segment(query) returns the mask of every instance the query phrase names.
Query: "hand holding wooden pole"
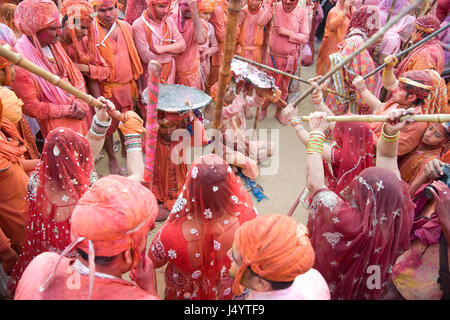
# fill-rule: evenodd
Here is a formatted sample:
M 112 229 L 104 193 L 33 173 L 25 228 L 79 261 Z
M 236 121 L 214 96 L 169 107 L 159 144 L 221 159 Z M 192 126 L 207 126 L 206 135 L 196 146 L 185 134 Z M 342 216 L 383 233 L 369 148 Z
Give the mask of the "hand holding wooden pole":
M 53 84 L 54 85 L 69 93 L 92 106 L 96 108 L 103 108 L 103 103 L 99 100 L 88 94 L 79 90 L 59 77 L 60 76 L 55 75 L 24 58 L 19 54 L 0 45 L 0 55 L 11 62 L 15 65 L 19 66 L 36 75 L 37 75 Z M 109 113 L 111 117 L 115 118 L 120 121 L 125 122 L 125 116 L 117 110 Z
M 353 115 L 331 116 L 327 116 L 326 119 L 329 122 L 384 122 L 388 121 L 387 115 L 376 115 L 371 114 L 367 115 Z M 407 115 L 400 118 L 400 121 L 407 120 L 412 120 L 415 122 L 432 122 L 437 123 L 450 122 L 450 114 L 422 114 L 420 115 Z M 302 121 L 309 121 L 310 116 L 301 116 Z
M 415 2 L 404 9 L 396 16 L 391 20 L 382 28 L 377 32 L 367 41 L 361 46 L 337 65 L 320 79 L 317 82 L 319 85 L 325 81 L 344 66 L 354 59 L 353 58 L 368 48 L 376 41 L 385 34 L 385 32 L 389 29 L 407 14 L 414 8 L 420 4 L 421 0 L 416 0 Z M 303 100 L 311 93 L 313 92 L 314 88 L 311 87 L 301 96 L 292 102 L 296 107 L 299 103 Z

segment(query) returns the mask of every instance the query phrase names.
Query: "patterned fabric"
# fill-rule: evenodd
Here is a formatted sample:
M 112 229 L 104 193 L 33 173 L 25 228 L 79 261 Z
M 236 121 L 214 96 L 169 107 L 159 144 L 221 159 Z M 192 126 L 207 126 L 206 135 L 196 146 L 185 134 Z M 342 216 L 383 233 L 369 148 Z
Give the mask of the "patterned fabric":
M 353 59 L 352 61 L 342 68 L 342 74 L 334 76 L 340 79 L 332 82 L 332 89 L 345 94 L 345 96 L 355 97 L 355 101 L 351 103 L 344 98 L 339 97 L 333 94 L 328 94 L 325 102 L 328 106 L 336 115 L 340 115 L 349 112 L 356 114 L 366 114 L 370 108 L 356 91 L 352 84 L 352 82 L 355 78 L 358 75 L 362 76 L 370 72 L 375 68 L 374 63 L 368 51 L 364 50 Z M 339 46 L 340 51 L 334 55 L 330 55 L 330 58 L 332 65 L 337 63 L 358 49 L 364 42 L 364 38 L 360 35 L 355 35 L 345 39 Z M 375 86 L 375 81 L 374 77 L 366 78 L 366 86 L 369 91 L 373 91 Z
M 256 210 L 253 205 L 250 195 L 243 189 L 239 178 L 234 175 L 231 169 L 225 161 L 216 155 L 207 155 L 200 158 L 193 163 L 188 173 L 186 182 L 168 218 L 152 241 L 151 248 L 148 253 L 157 269 L 168 263 L 165 275 L 166 285 L 165 300 L 182 300 L 185 293 L 191 294 L 193 300 L 212 299 L 228 300 L 233 297 L 232 290 L 233 280 L 228 273 L 232 262 L 226 254 L 232 245 L 236 229 L 243 223 L 256 217 Z
M 436 31 L 440 28 L 440 22 L 438 18 L 436 16 L 432 15 L 421 15 L 415 20 L 414 25 L 417 30 L 430 34 Z
M 14 23 L 18 30 L 22 33 L 26 35 L 34 35 L 40 30 L 44 29 L 54 22 L 59 20 L 59 12 L 57 7 L 52 0 L 25 0 L 20 2 L 16 9 L 14 19 Z
M 357 176 L 342 193 L 343 199 L 327 189 L 318 191 L 314 196 L 309 214 L 307 227 L 310 232 L 310 238 L 316 254 L 316 261 L 314 267 L 323 275 L 329 286 L 332 299 L 379 299 L 383 288 L 390 279 L 390 270 L 396 259 L 401 252 L 408 249 L 410 232 L 413 216 L 413 204 L 408 192 L 408 185 L 402 181 L 392 172 L 382 168 L 372 167 L 366 169 Z M 374 271 L 376 279 L 374 282 Z

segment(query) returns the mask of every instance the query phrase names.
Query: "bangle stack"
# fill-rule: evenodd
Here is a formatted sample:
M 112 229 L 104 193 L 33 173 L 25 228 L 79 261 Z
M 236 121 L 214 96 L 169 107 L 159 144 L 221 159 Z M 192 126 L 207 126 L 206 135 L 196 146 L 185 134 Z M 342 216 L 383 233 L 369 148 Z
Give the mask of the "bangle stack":
M 294 127 L 297 125 L 302 123 L 302 118 L 298 116 L 294 117 L 289 119 L 290 124 Z
M 381 136 L 384 141 L 388 143 L 393 143 L 397 141 L 399 139 L 400 131 L 399 131 L 394 135 L 387 135 L 385 132 L 385 128 L 386 122 L 382 127 Z
M 105 136 L 112 122 L 112 121 L 111 117 L 108 122 L 102 122 L 97 119 L 97 115 L 94 115 L 90 130 L 90 132 L 94 135 L 98 137 L 102 137 Z
M 323 103 L 323 97 L 322 92 L 320 92 L 316 94 L 312 94 L 312 102 L 316 105 L 318 106 Z
M 307 145 L 307 154 L 310 154 L 317 153 L 321 155 L 323 154 L 323 146 L 325 139 L 325 135 L 323 132 L 317 131 L 311 131 L 309 135 L 309 137 Z
M 130 134 L 124 136 L 124 142 L 126 149 L 127 154 L 133 152 L 139 151 L 142 152 L 142 136 L 139 134 Z

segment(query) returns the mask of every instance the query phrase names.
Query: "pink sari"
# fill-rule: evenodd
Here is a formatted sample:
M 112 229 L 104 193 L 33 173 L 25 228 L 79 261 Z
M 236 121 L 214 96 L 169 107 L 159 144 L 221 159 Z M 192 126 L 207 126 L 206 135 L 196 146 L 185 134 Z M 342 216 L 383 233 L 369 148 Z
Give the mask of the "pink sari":
M 355 178 L 343 192 L 345 201 L 327 189 L 319 190 L 314 196 L 308 219 L 308 226 L 311 241 L 316 253 L 316 259 L 314 267 L 322 274 L 329 286 L 332 299 L 377 299 L 381 297 L 383 287 L 389 282 L 391 269 L 396 259 L 401 253 L 409 248 L 410 232 L 413 219 L 413 204 L 408 192 L 408 186 L 393 173 L 383 168 L 373 167 L 364 170 L 359 176 Z

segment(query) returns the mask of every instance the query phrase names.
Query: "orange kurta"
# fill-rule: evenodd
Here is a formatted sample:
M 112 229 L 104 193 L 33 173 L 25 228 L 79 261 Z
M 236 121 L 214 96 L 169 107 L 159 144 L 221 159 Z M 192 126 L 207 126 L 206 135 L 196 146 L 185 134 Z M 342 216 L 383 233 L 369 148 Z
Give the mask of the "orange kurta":
M 324 34 L 322 41 L 319 48 L 317 57 L 316 66 L 316 75 L 325 75 L 330 69 L 330 62 L 329 55 L 338 51 L 339 51 L 338 44 L 343 41 L 350 21 L 351 15 L 349 14 L 343 14 L 342 6 L 339 0 L 334 8 L 331 9 L 327 17 Z
M 74 259 L 63 258 L 55 272 L 55 275 L 47 290 L 40 292 L 40 288 L 46 281 L 60 256 L 56 253 L 52 252 L 45 252 L 36 257 L 27 267 L 18 285 L 14 298 L 16 300 L 84 300 L 88 298 L 89 284 L 89 276 L 81 273 L 74 266 Z M 92 297 L 93 300 L 158 300 L 160 299 L 137 287 L 130 282 L 125 280 L 113 277 L 107 278 L 96 276 L 94 282 Z
M 28 213 L 28 206 L 26 201 L 28 177 L 21 165 L 20 160 L 26 149 L 24 145 L 24 141 L 20 138 L 18 133 L 14 126 L 9 120 L 4 119 L 1 121 L 0 142 L 0 228 L 3 232 L 3 235 L 9 238 L 11 246 L 15 251 L 19 253 L 25 241 L 26 234 L 25 225 Z

